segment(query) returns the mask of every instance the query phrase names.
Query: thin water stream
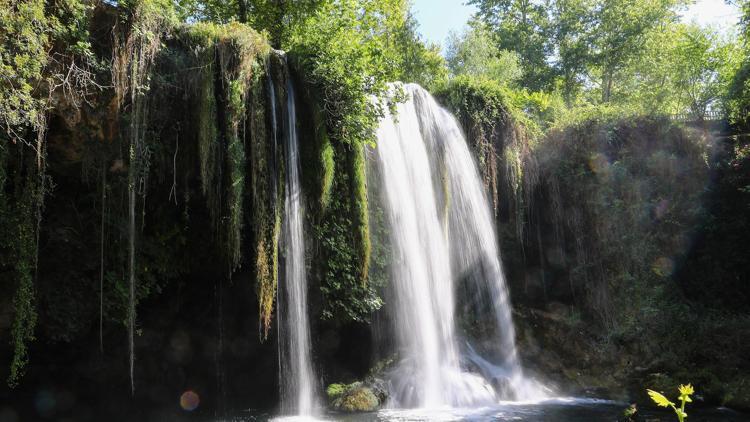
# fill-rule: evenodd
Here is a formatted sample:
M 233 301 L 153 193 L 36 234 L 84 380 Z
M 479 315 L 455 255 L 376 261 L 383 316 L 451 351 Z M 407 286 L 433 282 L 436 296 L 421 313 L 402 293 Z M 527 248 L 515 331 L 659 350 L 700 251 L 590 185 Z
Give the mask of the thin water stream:
M 303 209 L 301 203 L 300 170 L 295 97 L 294 86 L 286 70 L 286 97 L 284 123 L 285 134 L 286 176 L 283 232 L 284 274 L 278 300 L 279 323 L 281 404 L 282 414 L 291 415 L 309 416 L 314 414 L 317 407 L 315 397 L 315 384 L 311 359 L 310 327 L 308 314 L 307 285 L 305 258 Z M 275 99 L 275 93 L 272 87 L 271 96 Z

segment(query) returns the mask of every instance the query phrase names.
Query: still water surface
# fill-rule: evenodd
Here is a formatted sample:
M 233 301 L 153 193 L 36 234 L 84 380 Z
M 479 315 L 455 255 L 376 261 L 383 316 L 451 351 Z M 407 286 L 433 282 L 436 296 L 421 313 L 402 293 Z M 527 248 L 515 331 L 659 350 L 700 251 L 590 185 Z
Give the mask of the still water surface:
M 375 421 L 392 422 L 433 421 L 437 422 L 470 421 L 564 422 L 615 421 L 622 419 L 623 410 L 629 405 L 625 403 L 595 399 L 558 398 L 536 403 L 521 403 L 515 402 L 501 403 L 495 406 L 466 409 L 454 408 L 436 409 L 382 410 L 376 413 L 352 414 L 341 414 L 329 413 L 320 417 L 319 421 L 323 420 L 353 422 L 366 422 Z M 750 421 L 750 415 L 723 408 L 703 408 L 688 412 L 690 422 L 731 422 Z M 271 415 L 252 415 L 248 413 L 231 419 L 219 422 L 258 422 L 271 420 L 287 422 L 298 421 L 310 421 L 313 419 L 293 418 L 281 418 L 273 419 Z M 644 410 L 639 413 L 642 421 L 663 422 L 671 422 L 676 420 L 675 415 L 665 411 Z

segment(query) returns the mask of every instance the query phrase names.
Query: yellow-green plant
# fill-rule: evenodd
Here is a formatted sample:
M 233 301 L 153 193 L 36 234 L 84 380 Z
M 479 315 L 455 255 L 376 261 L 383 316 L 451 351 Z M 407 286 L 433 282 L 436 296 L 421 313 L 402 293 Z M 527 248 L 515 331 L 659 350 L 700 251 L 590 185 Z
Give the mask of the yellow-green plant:
M 692 401 L 690 397 L 694 392 L 694 387 L 690 384 L 685 385 L 680 385 L 678 389 L 680 394 L 678 398 L 680 402 L 679 409 L 675 404 L 660 393 L 649 389 L 647 391 L 652 400 L 660 407 L 671 407 L 677 415 L 680 422 L 684 422 L 684 419 L 688 416 L 685 410 L 685 404 Z

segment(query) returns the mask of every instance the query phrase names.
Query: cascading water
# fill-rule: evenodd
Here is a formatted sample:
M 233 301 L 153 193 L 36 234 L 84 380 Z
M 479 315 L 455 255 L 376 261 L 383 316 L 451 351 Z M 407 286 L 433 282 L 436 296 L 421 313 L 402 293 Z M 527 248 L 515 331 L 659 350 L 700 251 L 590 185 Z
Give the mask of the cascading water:
M 295 95 L 291 79 L 287 76 L 286 89 L 285 122 L 286 172 L 283 247 L 285 256 L 283 285 L 278 300 L 281 385 L 281 405 L 283 413 L 310 416 L 316 410 L 314 380 L 310 354 L 311 348 L 307 303 L 307 285 L 304 252 L 304 238 L 299 171 L 300 170 L 296 124 Z M 271 83 L 271 97 L 276 97 Z
M 391 284 L 395 291 L 396 325 L 403 361 L 392 377 L 392 405 L 412 407 L 463 406 L 486 404 L 505 398 L 524 399 L 541 394 L 540 390 L 524 379 L 516 351 L 512 318 L 490 211 L 477 170 L 457 122 L 421 86 L 410 84 L 404 86 L 408 101 L 397 105 L 397 115 L 383 118 L 377 132 L 377 151 L 384 203 L 388 215 L 393 251 L 393 279 Z M 467 361 L 482 377 L 462 369 L 454 319 L 454 282 L 466 274 L 482 297 L 489 297 L 489 304 L 493 312 L 497 363 L 491 363 L 468 347 Z

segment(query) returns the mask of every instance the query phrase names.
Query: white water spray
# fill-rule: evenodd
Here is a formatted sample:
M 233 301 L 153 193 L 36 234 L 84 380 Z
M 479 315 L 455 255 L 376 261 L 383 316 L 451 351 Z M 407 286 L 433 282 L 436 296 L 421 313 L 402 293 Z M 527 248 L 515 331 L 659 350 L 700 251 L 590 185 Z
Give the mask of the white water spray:
M 397 115 L 384 118 L 378 129 L 377 153 L 393 248 L 393 281 L 397 331 L 403 361 L 392 377 L 392 405 L 411 407 L 466 406 L 494 403 L 501 398 L 524 399 L 541 393 L 524 379 L 516 350 L 514 328 L 489 205 L 484 193 L 477 169 L 458 125 L 452 115 L 440 107 L 426 91 L 417 85 L 404 85 L 408 100 L 397 106 Z M 482 376 L 467 372 L 461 365 L 454 323 L 454 284 L 457 277 L 472 274 L 469 279 L 489 300 L 494 316 L 496 363 L 491 363 L 471 350 L 466 357 Z
M 285 256 L 283 285 L 278 298 L 279 335 L 281 362 L 281 401 L 282 413 L 309 416 L 313 414 L 316 408 L 314 378 L 310 355 L 311 351 L 310 332 L 307 304 L 307 284 L 304 254 L 304 228 L 301 203 L 301 191 L 299 175 L 299 158 L 294 89 L 291 80 L 287 74 L 286 93 L 285 139 L 286 155 L 286 173 L 283 245 Z M 272 87 L 271 96 L 276 97 Z

